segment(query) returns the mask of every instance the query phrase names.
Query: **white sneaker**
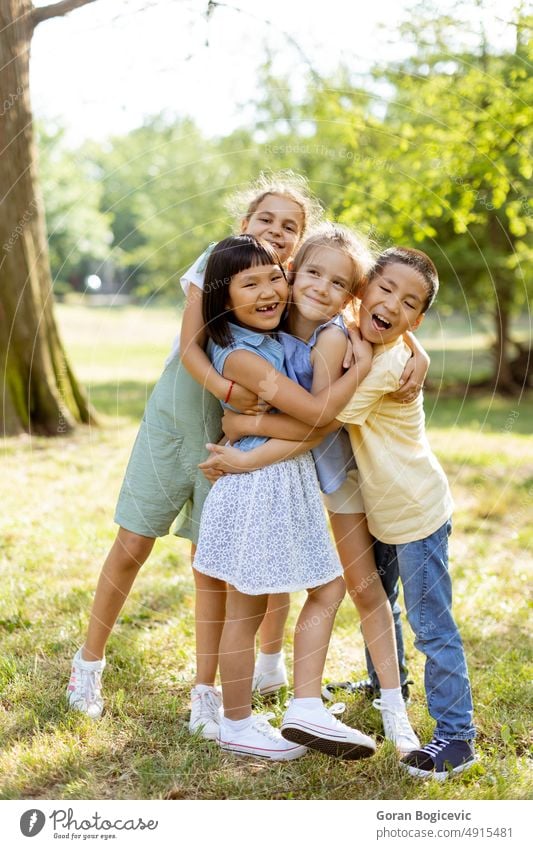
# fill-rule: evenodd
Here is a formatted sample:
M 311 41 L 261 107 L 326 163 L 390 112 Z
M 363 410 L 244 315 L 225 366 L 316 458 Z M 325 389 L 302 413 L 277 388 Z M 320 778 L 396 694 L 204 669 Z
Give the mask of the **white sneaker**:
M 405 755 L 420 748 L 420 741 L 410 724 L 406 709 L 394 709 L 384 704 L 380 699 L 373 700 L 373 706 L 382 712 L 382 719 L 386 738 L 394 742 L 399 753 Z
M 321 703 L 318 707 L 308 708 L 302 707 L 292 700 L 284 716 L 281 727 L 281 732 L 284 738 L 332 756 L 348 760 L 352 760 L 368 757 L 374 754 L 376 750 L 376 744 L 372 739 L 359 731 L 339 721 Z
M 219 732 L 218 743 L 223 750 L 240 755 L 261 757 L 277 761 L 294 760 L 306 754 L 307 750 L 304 746 L 291 744 L 284 739 L 278 729 L 272 726 L 263 715 L 254 715 L 252 723 L 241 730 L 236 732 L 228 729 L 228 725 L 222 719 Z
M 289 682 L 284 659 L 282 656 L 281 659 L 273 670 L 267 671 L 262 670 L 259 661 L 256 661 L 253 678 L 253 682 L 252 687 L 253 691 L 258 691 L 261 696 L 273 694 L 277 692 L 283 687 L 287 687 Z
M 106 664 L 105 658 L 97 661 L 85 661 L 81 655 L 80 648 L 73 659 L 70 679 L 67 689 L 67 697 L 70 708 L 82 712 L 94 719 L 98 719 L 103 712 L 104 704 L 101 692 L 101 676 Z
M 199 684 L 194 687 L 191 691 L 191 713 L 189 723 L 189 730 L 191 734 L 200 733 L 205 739 L 216 740 L 218 735 L 220 722 L 222 715 L 222 696 L 219 690 L 215 687 Z

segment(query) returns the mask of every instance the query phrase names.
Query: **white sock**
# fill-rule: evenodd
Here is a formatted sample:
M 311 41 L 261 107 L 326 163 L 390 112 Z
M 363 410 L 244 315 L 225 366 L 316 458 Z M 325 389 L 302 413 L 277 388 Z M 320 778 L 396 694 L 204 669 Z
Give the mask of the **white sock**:
M 94 669 L 97 668 L 105 662 L 104 658 L 96 660 L 91 661 L 87 660 L 83 657 L 83 647 L 79 649 L 77 654 L 77 658 L 86 666 L 90 669 Z
M 253 720 L 252 715 L 240 720 L 232 720 L 224 716 L 222 720 L 222 724 L 226 727 L 228 731 L 235 732 L 242 730 L 251 725 Z
M 311 709 L 322 708 L 323 706 L 322 699 L 318 697 L 307 697 L 305 698 L 293 698 L 292 703 L 299 707 Z
M 384 705 L 394 710 L 398 710 L 405 711 L 405 703 L 403 699 L 400 686 L 399 688 L 381 689 L 381 700 Z
M 218 689 L 212 685 L 208 685 L 199 683 L 194 685 L 193 689 L 198 692 L 202 693 L 203 692 L 210 691 Z
M 256 672 L 259 671 L 265 673 L 274 671 L 283 661 L 283 651 L 272 654 L 267 654 L 259 650 L 257 657 L 255 666 Z

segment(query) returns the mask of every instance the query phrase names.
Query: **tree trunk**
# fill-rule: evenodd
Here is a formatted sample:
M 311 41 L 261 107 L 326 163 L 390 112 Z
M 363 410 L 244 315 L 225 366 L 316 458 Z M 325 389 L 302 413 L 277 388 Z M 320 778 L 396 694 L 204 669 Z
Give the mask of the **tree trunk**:
M 515 394 L 516 388 L 511 365 L 511 354 L 510 321 L 512 300 L 512 289 L 514 282 L 507 269 L 495 269 L 496 286 L 495 321 L 495 333 L 496 337 L 493 380 L 495 389 L 504 394 Z M 512 246 L 511 234 L 505 231 L 504 226 L 494 212 L 489 219 L 489 233 L 491 245 L 504 257 Z
M 514 394 L 516 389 L 513 373 L 512 374 L 510 349 L 511 345 L 509 333 L 509 309 L 505 297 L 497 299 L 496 306 L 495 322 L 496 330 L 495 359 L 494 385 L 496 390 L 505 394 Z
M 94 422 L 94 415 L 69 366 L 53 314 L 52 285 L 48 254 L 44 210 L 38 187 L 36 155 L 29 92 L 29 52 L 33 29 L 31 0 L 3 0 L 0 4 L 0 398 L 0 431 L 4 436 L 24 431 L 49 435 L 61 435 L 72 429 L 76 422 Z

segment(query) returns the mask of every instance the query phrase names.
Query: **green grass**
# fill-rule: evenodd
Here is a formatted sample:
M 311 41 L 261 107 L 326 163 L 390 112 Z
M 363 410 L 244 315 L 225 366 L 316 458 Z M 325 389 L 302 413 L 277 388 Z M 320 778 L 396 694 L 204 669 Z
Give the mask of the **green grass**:
M 78 374 L 89 384 L 92 399 L 104 415 L 102 428 L 82 428 L 64 441 L 22 438 L 6 441 L 3 452 L 3 496 L 0 517 L 0 798 L 131 798 L 462 799 L 525 798 L 531 796 L 531 773 L 528 769 L 528 719 L 531 707 L 527 589 L 531 581 L 532 547 L 533 446 L 527 432 L 533 417 L 533 399 L 507 400 L 464 392 L 456 398 L 434 392 L 425 401 L 431 440 L 449 475 L 457 507 L 451 553 L 456 615 L 462 631 L 472 677 L 481 760 L 471 771 L 444 784 L 416 782 L 403 774 L 389 745 L 380 745 L 374 759 L 344 764 L 314 753 L 295 763 L 276 765 L 222 755 L 215 745 L 188 736 L 188 696 L 194 668 L 193 587 L 186 542 L 172 538 L 161 540 L 140 575 L 108 646 L 105 680 L 107 711 L 99 724 L 67 711 L 64 698 L 70 659 L 83 634 L 99 569 L 114 536 L 113 507 L 146 395 L 156 378 L 174 335 L 178 319 L 169 312 L 129 308 L 113 312 L 64 306 L 58 309 L 62 330 Z M 339 612 L 326 670 L 327 679 L 364 674 L 364 656 L 355 613 L 347 601 Z M 410 716 L 424 740 L 432 733 L 423 695 L 423 666 L 406 625 L 409 666 L 416 683 Z M 379 738 L 379 718 L 367 701 L 349 698 L 346 719 Z M 469 340 L 456 336 L 458 350 L 467 350 Z M 292 616 L 294 622 L 302 595 L 294 598 Z M 274 709 L 280 717 L 283 705 L 275 701 Z M 446 356 L 432 349 L 432 359 Z

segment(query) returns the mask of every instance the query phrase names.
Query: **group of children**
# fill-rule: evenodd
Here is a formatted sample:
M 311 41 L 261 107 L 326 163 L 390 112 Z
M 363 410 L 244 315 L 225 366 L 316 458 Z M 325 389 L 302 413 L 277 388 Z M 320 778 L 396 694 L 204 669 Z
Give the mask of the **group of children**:
M 190 731 L 217 741 L 224 751 L 278 760 L 296 759 L 312 749 L 347 760 L 373 755 L 375 741 L 336 718 L 321 699 L 336 693 L 335 684 L 323 689 L 322 678 L 335 615 L 347 589 L 359 613 L 369 662 L 370 682 L 338 684 L 338 688 L 371 690 L 386 733 L 401 755 L 401 764 L 411 775 L 444 778 L 474 763 L 472 702 L 463 646 L 452 614 L 447 549 L 452 503 L 446 479 L 425 438 L 421 388 L 428 365 L 425 354 L 412 335 L 438 292 L 437 270 L 425 254 L 409 248 L 390 248 L 374 259 L 363 239 L 336 224 L 316 225 L 317 206 L 299 179 L 263 179 L 247 203 L 239 234 L 210 247 L 182 279 L 186 300 L 181 335 L 150 398 L 125 475 L 115 518 L 120 527 L 99 579 L 85 643 L 74 657 L 68 691 L 69 705 L 95 718 L 102 714 L 101 680 L 106 642 L 139 569 L 149 555 L 156 538 L 166 534 L 176 519 L 175 533 L 191 539 L 195 588 L 197 674 L 191 697 Z M 404 698 L 408 693 L 397 595 L 400 577 L 415 644 L 426 657 L 425 682 L 428 710 L 437 723 L 432 741 L 423 748 L 409 722 Z M 265 715 L 252 713 L 252 692 L 272 693 L 288 683 L 282 645 L 291 591 L 308 591 L 294 634 L 294 694 L 278 730 Z M 331 541 L 323 505 L 327 508 L 336 548 Z M 255 639 L 259 632 L 260 652 L 255 661 Z M 219 669 L 223 694 L 214 684 Z

